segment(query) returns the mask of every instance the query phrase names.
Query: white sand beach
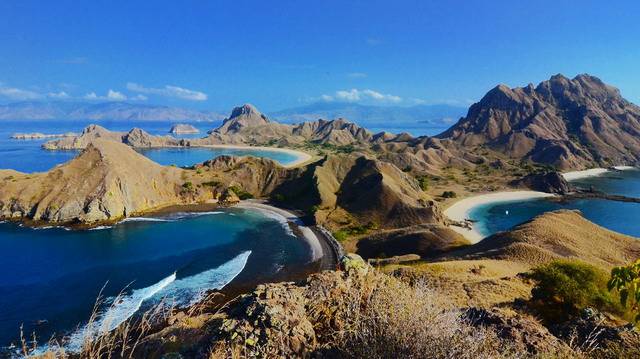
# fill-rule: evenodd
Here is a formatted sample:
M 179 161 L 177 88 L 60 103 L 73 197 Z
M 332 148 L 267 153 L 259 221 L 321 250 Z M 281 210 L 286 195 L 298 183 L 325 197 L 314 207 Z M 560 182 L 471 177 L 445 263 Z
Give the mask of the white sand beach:
M 283 209 L 271 206 L 256 200 L 244 200 L 234 207 L 250 209 L 261 211 L 271 217 L 285 223 L 291 222 L 295 224 L 302 234 L 303 238 L 310 246 L 312 262 L 322 258 L 324 254 L 322 245 L 321 245 L 320 240 L 312 230 L 303 223 L 298 216 L 293 213 Z
M 596 176 L 602 175 L 612 171 L 608 169 L 604 168 L 595 168 L 586 170 L 578 171 L 573 171 L 562 173 L 563 177 L 568 181 L 576 180 L 578 179 Z M 614 166 L 613 168 L 619 171 L 636 169 L 636 167 L 630 166 Z
M 499 203 L 524 201 L 539 198 L 550 197 L 554 194 L 532 191 L 506 191 L 502 192 L 497 192 L 479 195 L 462 199 L 449 207 L 443 213 L 452 220 L 459 221 L 463 221 L 469 218 L 469 214 L 475 207 L 492 203 Z M 470 229 L 457 226 L 451 226 L 452 229 L 461 234 L 472 243 L 477 243 L 485 237 L 472 225 Z
M 232 145 L 219 144 L 221 145 L 214 145 L 200 146 L 198 147 L 219 148 L 231 149 L 250 150 L 260 150 L 276 152 L 280 152 L 290 154 L 296 156 L 296 160 L 290 163 L 286 164 L 281 164 L 283 167 L 288 168 L 295 167 L 301 165 L 310 161 L 314 157 L 307 153 L 296 150 L 284 148 L 261 146 Z

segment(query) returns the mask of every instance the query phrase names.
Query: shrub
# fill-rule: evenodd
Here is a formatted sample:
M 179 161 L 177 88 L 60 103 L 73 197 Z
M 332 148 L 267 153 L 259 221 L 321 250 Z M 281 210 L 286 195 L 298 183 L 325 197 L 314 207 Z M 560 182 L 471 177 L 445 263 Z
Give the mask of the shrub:
M 549 321 L 554 322 L 567 319 L 578 314 L 583 309 L 590 307 L 616 314 L 623 314 L 624 310 L 619 304 L 616 299 L 608 290 L 607 285 L 608 275 L 603 271 L 591 265 L 578 261 L 561 260 L 549 263 L 533 269 L 529 276 L 536 284 L 532 291 L 532 306 L 539 311 L 541 316 Z
M 187 191 L 192 191 L 194 188 L 193 183 L 188 181 L 182 184 L 182 188 Z
M 445 191 L 442 193 L 442 197 L 445 198 L 456 198 L 457 196 L 456 192 L 452 191 Z
M 203 186 L 216 187 L 222 184 L 220 183 L 222 182 L 216 181 L 215 180 L 213 181 L 203 182 L 202 184 Z
M 610 291 L 615 289 L 619 293 L 621 304 L 629 309 L 636 314 L 635 319 L 636 322 L 640 321 L 640 258 L 636 262 L 626 266 L 622 266 L 614 268 L 611 273 L 611 277 L 607 285 Z
M 334 238 L 339 241 L 341 242 L 347 239 L 348 238 L 348 234 L 346 230 L 342 229 L 339 230 L 333 233 Z
M 237 195 L 240 200 L 244 200 L 254 198 L 254 196 L 250 193 L 237 186 L 232 186 L 228 188 L 235 193 Z
M 418 176 L 416 178 L 420 187 L 423 191 L 427 191 L 429 186 L 429 178 L 426 176 Z

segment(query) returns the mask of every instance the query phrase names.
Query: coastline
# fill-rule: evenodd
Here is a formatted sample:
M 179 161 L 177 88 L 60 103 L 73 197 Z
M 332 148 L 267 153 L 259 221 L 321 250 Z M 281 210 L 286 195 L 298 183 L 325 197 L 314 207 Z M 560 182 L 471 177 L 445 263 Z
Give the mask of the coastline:
M 286 148 L 275 147 L 259 146 L 240 145 L 222 144 L 217 145 L 204 145 L 194 146 L 192 147 L 213 148 L 229 149 L 252 150 L 271 151 L 284 153 L 292 155 L 296 157 L 296 160 L 290 163 L 286 164 L 279 163 L 280 165 L 286 168 L 290 168 L 299 166 L 305 164 L 309 162 L 313 159 L 313 156 L 305 152 L 297 150 Z
M 593 168 L 585 170 L 578 171 L 574 171 L 566 172 L 562 173 L 562 176 L 568 181 L 591 177 L 598 176 L 611 172 L 611 169 L 603 168 Z M 636 167 L 630 166 L 613 166 L 612 168 L 618 171 L 631 170 L 636 169 Z
M 338 258 L 334 258 L 335 256 L 329 249 L 328 239 L 323 237 L 322 233 L 305 224 L 298 215 L 288 210 L 272 206 L 258 200 L 244 200 L 232 207 L 238 208 L 249 209 L 260 211 L 276 219 L 293 226 L 297 236 L 305 241 L 310 246 L 311 260 L 313 262 L 319 261 L 322 268 L 333 268 L 337 262 Z
M 454 221 L 461 222 L 467 222 L 469 213 L 477 206 L 496 203 L 515 202 L 541 198 L 553 197 L 555 195 L 547 193 L 534 191 L 503 191 L 491 193 L 483 194 L 462 199 L 454 203 L 444 211 L 445 216 Z M 469 228 L 454 225 L 449 227 L 453 230 L 463 235 L 470 243 L 474 244 L 485 238 L 477 229 L 472 222 Z

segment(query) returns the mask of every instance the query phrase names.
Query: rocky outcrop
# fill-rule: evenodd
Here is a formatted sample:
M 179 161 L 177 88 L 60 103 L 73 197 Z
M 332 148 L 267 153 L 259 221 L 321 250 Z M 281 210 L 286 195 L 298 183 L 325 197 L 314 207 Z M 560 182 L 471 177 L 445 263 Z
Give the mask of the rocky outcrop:
M 0 189 L 0 213 L 2 218 L 41 221 L 64 224 L 76 222 L 87 223 L 114 221 L 134 214 L 169 205 L 181 203 L 180 186 L 183 170 L 177 168 L 160 166 L 121 143 L 96 138 L 88 144 L 78 157 L 45 173 L 29 174 L 15 174 L 3 177 Z
M 554 172 L 548 172 L 531 174 L 510 183 L 513 187 L 525 187 L 535 191 L 558 194 L 566 194 L 571 192 L 571 186 L 561 173 L 553 171 Z
M 357 253 L 366 258 L 375 258 L 393 256 L 399 256 L 409 254 L 417 254 L 424 258 L 432 257 L 461 246 L 468 245 L 468 241 L 458 233 L 445 226 L 437 224 L 420 224 L 394 230 L 382 231 L 372 235 L 366 236 L 357 242 Z
M 169 132 L 173 134 L 179 135 L 186 134 L 198 134 L 200 131 L 192 125 L 188 124 L 177 124 L 173 126 L 172 126 Z
M 149 147 L 171 147 L 181 145 L 181 141 L 169 136 L 154 136 L 139 128 L 135 128 L 127 132 L 112 132 L 98 125 L 88 125 L 79 136 L 69 137 L 47 142 L 42 147 L 49 150 L 76 150 L 85 148 L 96 139 L 108 140 L 126 144 L 132 147 L 142 148 Z
M 563 170 L 637 163 L 640 159 L 640 108 L 621 97 L 619 90 L 590 75 L 579 75 L 572 79 L 557 75 L 535 87 L 531 84 L 523 88 L 510 88 L 504 85 L 500 85 L 491 90 L 477 103 L 471 106 L 466 117 L 437 137 L 450 139 L 467 148 L 486 146 L 514 158 L 552 165 Z

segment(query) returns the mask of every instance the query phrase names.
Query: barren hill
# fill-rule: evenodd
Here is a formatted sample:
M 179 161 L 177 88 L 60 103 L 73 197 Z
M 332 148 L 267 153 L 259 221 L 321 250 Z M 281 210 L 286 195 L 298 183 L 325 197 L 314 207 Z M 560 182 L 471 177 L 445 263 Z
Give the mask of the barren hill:
M 30 174 L 2 173 L 2 186 L 0 186 L 0 213 L 7 218 L 21 218 L 38 221 L 66 223 L 71 222 L 90 222 L 111 221 L 152 209 L 180 202 L 180 179 L 183 170 L 171 167 L 163 167 L 136 152 L 129 147 L 110 140 L 94 139 L 82 152 L 78 157 L 45 173 Z
M 606 84 L 596 77 L 584 74 L 571 79 L 558 74 L 535 87 L 531 84 L 522 88 L 510 88 L 504 85 L 500 85 L 491 90 L 477 103 L 471 106 L 467 115 L 451 128 L 437 137 L 450 138 L 466 148 L 485 146 L 503 153 L 513 158 L 524 159 L 556 166 L 561 169 L 581 169 L 589 167 L 635 164 L 640 160 L 640 108 L 621 97 L 619 90 Z

